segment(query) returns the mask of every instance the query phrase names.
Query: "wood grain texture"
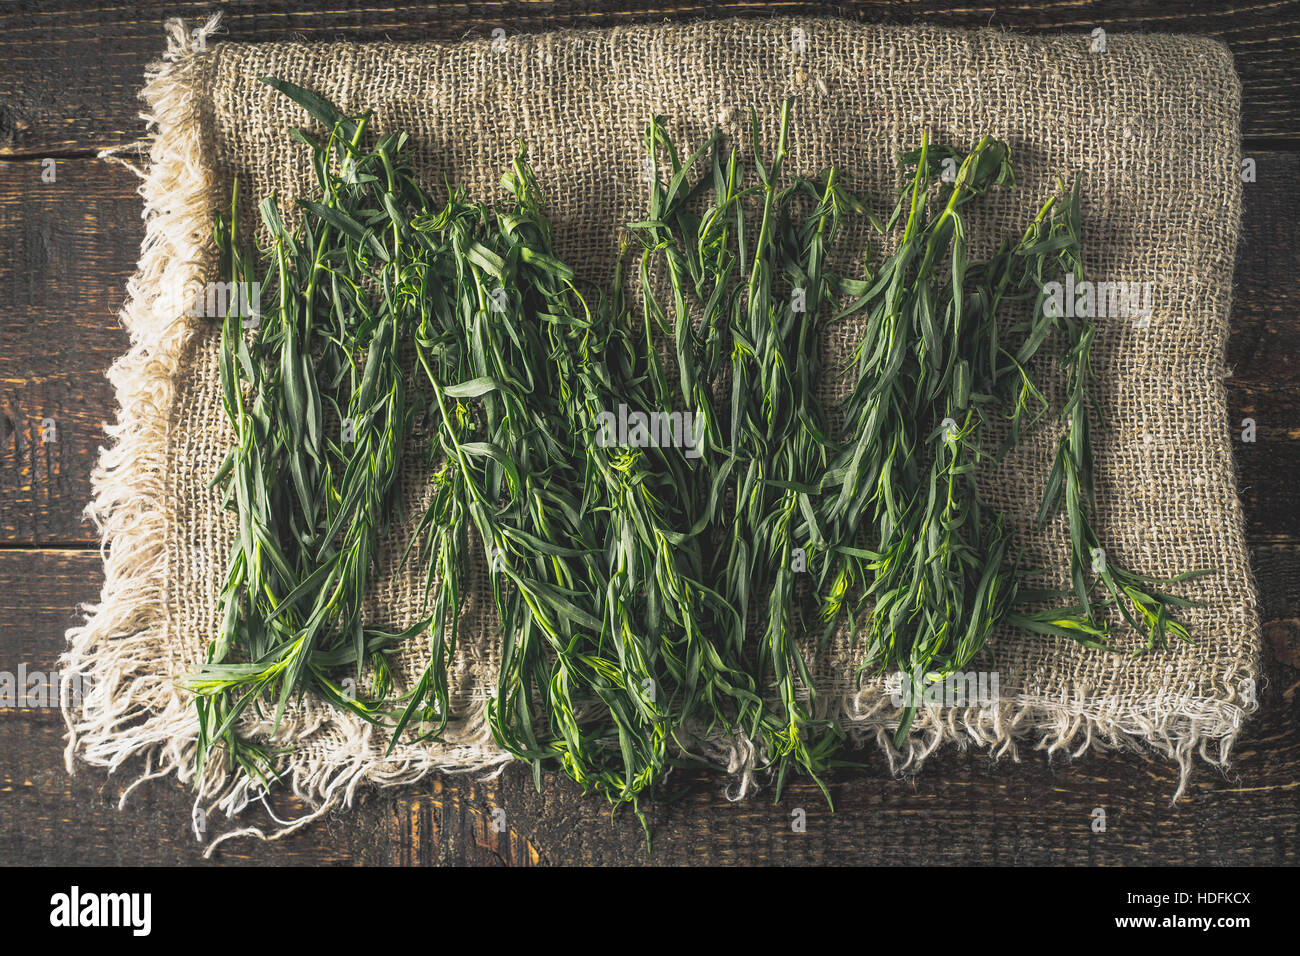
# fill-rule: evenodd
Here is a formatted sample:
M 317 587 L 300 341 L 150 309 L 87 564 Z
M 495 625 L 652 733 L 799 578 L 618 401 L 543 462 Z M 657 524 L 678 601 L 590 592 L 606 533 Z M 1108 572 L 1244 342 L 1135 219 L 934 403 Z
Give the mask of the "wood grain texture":
M 1249 384 L 1273 389 L 1300 387 L 1300 254 L 1300 201 L 1291 185 L 1300 182 L 1300 154 L 1293 152 L 1248 152 L 1244 155 L 1256 160 L 1256 182 L 1243 184 L 1243 209 L 1234 277 L 1234 298 L 1226 360 L 1236 384 Z
M 773 863 L 1297 864 L 1300 853 L 1300 515 L 1294 500 L 1300 451 L 1300 253 L 1296 192 L 1300 107 L 1294 94 L 1300 9 L 1297 3 L 1071 2 L 966 5 L 953 10 L 931 0 L 832 5 L 807 3 L 498 2 L 428 6 L 415 0 L 377 4 L 352 0 L 225 2 L 227 39 L 457 39 L 461 36 L 731 15 L 833 14 L 866 20 L 1087 31 L 1184 31 L 1221 35 L 1233 49 L 1243 81 L 1248 154 L 1257 159 L 1258 182 L 1247 186 L 1229 349 L 1228 424 L 1239 434 L 1243 417 L 1256 420 L 1256 442 L 1233 442 L 1264 622 L 1266 680 L 1228 776 L 1200 767 L 1183 803 L 1170 807 L 1176 772 L 1165 760 L 1104 753 L 1050 765 L 1030 751 L 1019 765 L 958 751 L 938 755 L 915 780 L 895 780 L 874 751 L 861 754 L 866 767 L 833 777 L 834 815 L 809 783 L 797 781 L 776 806 L 767 794 L 737 805 L 723 799 L 718 778 L 677 773 L 669 781 L 685 795 L 653 806 L 654 854 L 630 816 L 610 822 L 605 806 L 552 774 L 539 794 L 524 768 L 514 767 L 492 782 L 436 775 L 407 790 L 363 793 L 359 807 L 326 818 L 277 844 L 243 840 L 223 844 L 214 862 L 248 864 L 720 864 Z M 81 519 L 91 465 L 114 402 L 103 372 L 127 344 L 115 316 L 143 234 L 135 182 L 125 169 L 90 159 L 91 151 L 139 137 L 136 96 L 145 64 L 159 54 L 165 16 L 199 20 L 218 5 L 206 0 L 112 4 L 81 0 L 0 2 L 0 157 L 0 230 L 0 671 L 51 668 L 79 603 L 96 599 L 103 575 L 92 531 Z M 63 722 L 50 709 L 0 709 L 0 863 L 167 864 L 203 862 L 190 828 L 190 795 L 173 781 L 152 781 L 115 809 L 132 767 L 112 777 L 82 765 L 71 779 L 63 769 Z M 281 796 L 272 804 L 280 816 L 301 814 L 307 807 Z M 1095 806 L 1107 811 L 1106 833 L 1089 828 Z M 803 808 L 807 832 L 791 831 L 791 813 Z M 57 441 L 42 441 L 44 419 L 54 418 Z M 54 182 L 42 180 L 45 158 L 56 159 Z
M 1158 0 L 1048 0 L 1037 4 L 976 2 L 954 6 L 935 0 L 892 0 L 866 3 L 746 2 L 693 3 L 649 0 L 449 3 L 430 6 L 421 0 L 390 0 L 382 4 L 351 0 L 236 0 L 222 3 L 227 39 L 243 42 L 292 39 L 405 40 L 453 40 L 468 36 L 487 37 L 497 27 L 512 33 L 731 16 L 832 15 L 873 22 L 928 23 L 967 27 L 996 26 L 1029 30 L 1078 31 L 1082 43 L 1095 26 L 1114 32 L 1192 32 L 1218 36 L 1231 46 L 1244 84 L 1243 135 L 1261 142 L 1291 139 L 1300 131 L 1300 104 L 1294 95 L 1297 54 L 1300 50 L 1300 6 L 1290 0 L 1169 4 Z M 0 128 L 0 154 L 40 156 L 117 146 L 140 135 L 136 95 L 144 67 L 162 51 L 162 20 L 175 16 L 201 22 L 217 5 L 207 0 L 105 4 L 89 0 L 21 0 L 0 7 Z
M 1020 764 L 955 751 L 936 756 L 915 779 L 894 779 L 874 749 L 858 753 L 866 766 L 832 776 L 833 815 L 810 782 L 798 781 L 773 805 L 770 790 L 740 804 L 726 801 L 720 777 L 677 773 L 668 782 L 687 791 L 678 801 L 652 805 L 653 851 L 648 854 L 639 824 L 628 814 L 611 821 L 603 800 L 582 796 L 569 780 L 549 773 L 539 794 L 525 768 L 515 766 L 492 782 L 436 774 L 406 790 L 365 793 L 358 808 L 334 814 L 273 845 L 245 838 L 222 845 L 215 859 L 226 863 L 561 864 L 811 864 L 815 863 L 970 864 L 1296 864 L 1300 854 L 1300 546 L 1263 546 L 1253 550 L 1267 637 L 1262 709 L 1247 726 L 1228 776 L 1199 766 L 1184 802 L 1170 807 L 1177 772 L 1168 761 L 1131 755 L 1095 754 L 1071 763 L 1028 752 Z M 54 710 L 0 711 L 0 863 L 176 864 L 201 861 L 201 849 L 190 832 L 190 796 L 174 781 L 154 781 L 134 791 L 124 810 L 116 810 L 116 797 L 130 776 L 80 766 L 72 779 L 63 771 L 63 724 Z M 0 671 L 50 669 L 77 604 L 94 597 L 99 559 L 83 551 L 0 552 Z M 281 817 L 303 812 L 302 804 L 279 797 L 272 804 Z M 1092 833 L 1091 813 L 1097 806 L 1107 810 L 1107 832 Z M 806 811 L 807 832 L 790 829 L 796 808 Z M 230 825 L 213 819 L 214 831 Z
M 83 520 L 82 511 L 90 497 L 89 475 L 99 446 L 106 442 L 104 423 L 115 418 L 114 392 L 104 373 L 129 344 L 117 317 L 144 233 L 135 177 L 121 166 L 93 160 L 75 159 L 40 162 L 0 162 L 0 369 L 0 541 L 44 544 L 93 543 L 95 530 Z

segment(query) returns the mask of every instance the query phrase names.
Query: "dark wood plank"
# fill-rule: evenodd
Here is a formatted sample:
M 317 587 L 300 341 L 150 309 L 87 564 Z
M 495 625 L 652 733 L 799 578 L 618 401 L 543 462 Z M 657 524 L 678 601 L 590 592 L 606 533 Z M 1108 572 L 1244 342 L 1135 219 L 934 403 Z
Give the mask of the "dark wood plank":
M 1293 94 L 1300 34 L 1300 9 L 1292 2 L 1168 3 L 1157 0 L 1047 1 L 1039 4 L 978 2 L 955 8 L 939 0 L 893 0 L 857 3 L 656 2 L 652 0 L 448 3 L 431 10 L 422 0 L 399 0 L 379 5 L 350 0 L 238 0 L 222 4 L 228 39 L 241 42 L 293 39 L 404 40 L 453 40 L 468 36 L 487 37 L 495 27 L 514 33 L 725 16 L 836 15 L 859 20 L 978 27 L 990 25 L 1029 30 L 1075 31 L 1085 35 L 1098 26 L 1112 32 L 1194 32 L 1222 37 L 1232 48 L 1244 86 L 1243 135 L 1259 142 L 1293 139 L 1300 134 L 1300 104 Z M 115 146 L 139 136 L 137 93 L 145 66 L 162 51 L 162 20 L 176 15 L 199 23 L 215 8 L 208 0 L 175 0 L 106 5 L 92 0 L 42 0 L 0 7 L 0 123 L 0 154 L 39 156 Z
M 244 840 L 224 845 L 217 859 L 237 863 L 927 863 L 1296 863 L 1300 772 L 1300 520 L 1292 500 L 1300 449 L 1297 201 L 1293 189 L 1300 163 L 1295 153 L 1257 152 L 1270 142 L 1291 146 L 1299 130 L 1294 90 L 1298 11 L 1294 3 L 1191 4 L 1049 2 L 1033 7 L 986 4 L 949 11 L 930 1 L 863 4 L 590 2 L 445 4 L 435 14 L 411 0 L 376 8 L 350 0 L 244 2 L 226 3 L 228 39 L 454 39 L 502 27 L 511 32 L 710 16 L 826 12 L 866 19 L 1045 29 L 1171 30 L 1217 34 L 1233 47 L 1245 85 L 1244 133 L 1259 164 L 1259 182 L 1248 186 L 1230 346 L 1229 421 L 1257 420 L 1256 443 L 1234 442 L 1262 603 L 1268 681 L 1260 693 L 1264 707 L 1242 737 L 1234 770 L 1227 778 L 1201 768 L 1183 805 L 1168 807 L 1176 774 L 1164 761 L 1112 754 L 1049 767 L 1033 753 L 1019 766 L 959 752 L 939 756 L 916 781 L 894 781 L 873 752 L 864 771 L 840 773 L 833 783 L 838 811 L 832 818 L 812 785 L 796 783 L 777 806 L 762 796 L 735 806 L 723 800 L 717 778 L 677 776 L 687 796 L 652 808 L 656 846 L 651 856 L 631 817 L 610 826 L 604 806 L 552 775 L 538 794 L 520 767 L 491 782 L 439 776 L 400 792 L 368 793 L 352 812 L 336 814 L 276 845 Z M 101 421 L 111 417 L 111 391 L 101 373 L 126 344 L 113 316 L 142 235 L 132 178 L 120 168 L 74 157 L 57 163 L 55 183 L 41 181 L 42 160 L 129 141 L 140 133 L 134 97 L 144 66 L 161 49 L 161 20 L 176 14 L 198 21 L 213 8 L 200 1 L 111 5 L 50 1 L 0 6 L 0 152 L 30 161 L 0 164 L 0 355 L 0 544 L 86 545 L 94 538 L 80 518 Z M 84 767 L 71 779 L 62 770 L 62 723 L 52 710 L 0 710 L 6 758 L 0 769 L 0 863 L 189 863 L 200 857 L 189 831 L 189 796 L 173 782 L 156 781 L 137 790 L 125 811 L 114 809 L 121 782 Z M 0 549 L 0 670 L 51 666 L 77 603 L 95 598 L 103 575 L 93 552 Z M 1109 830 L 1092 834 L 1089 813 L 1095 805 L 1107 808 Z M 40 442 L 44 418 L 55 418 L 58 442 Z M 789 829 L 795 807 L 809 815 L 806 834 Z M 300 813 L 305 807 L 280 798 L 277 813 Z M 505 811 L 503 832 L 491 826 L 497 809 Z
M 915 780 L 893 780 L 875 751 L 864 752 L 865 769 L 840 772 L 833 780 L 834 815 L 811 784 L 798 781 L 776 805 L 769 792 L 735 805 L 725 801 L 719 777 L 692 775 L 673 779 L 688 791 L 677 803 L 653 805 L 654 846 L 647 852 L 639 825 L 628 815 L 610 824 L 603 800 L 583 797 L 564 779 L 548 774 L 539 794 L 525 769 L 515 766 L 495 781 L 439 776 L 398 792 L 369 792 L 352 811 L 334 814 L 274 845 L 244 839 L 223 844 L 215 858 L 226 863 L 571 864 L 901 863 L 918 864 L 1296 864 L 1300 850 L 1300 707 L 1300 546 L 1259 546 L 1252 552 L 1265 621 L 1267 682 L 1261 692 L 1262 709 L 1243 734 L 1234 768 L 1227 777 L 1199 767 L 1184 803 L 1169 806 L 1177 775 L 1166 761 L 1129 755 L 1097 755 L 1051 766 L 1031 752 L 1020 765 L 954 752 L 936 757 Z M 156 780 L 136 790 L 124 811 L 114 809 L 121 783 L 83 766 L 71 780 L 62 769 L 62 724 L 54 712 L 0 711 L 8 758 L 0 772 L 0 863 L 191 863 L 201 858 L 189 830 L 190 801 L 181 786 Z M 98 559 L 84 552 L 0 552 L 0 670 L 50 666 L 76 603 L 92 598 L 98 586 Z M 1108 814 L 1105 834 L 1091 832 L 1091 811 L 1100 805 Z M 791 831 L 792 811 L 801 808 L 807 813 L 807 832 Z M 281 798 L 275 804 L 278 814 L 301 812 L 301 806 Z
M 98 447 L 106 441 L 103 424 L 115 417 L 114 392 L 103 372 L 128 347 L 127 337 L 116 316 L 144 234 L 135 177 L 122 166 L 84 159 L 41 162 L 0 162 L 0 338 L 0 505 L 0 542 L 91 543 L 95 534 L 81 514 L 90 496 L 89 475 Z
M 1256 543 L 1300 540 L 1300 510 L 1295 507 L 1296 476 L 1300 473 L 1300 388 L 1254 386 L 1228 379 L 1229 428 L 1233 437 L 1232 446 L 1238 479 L 1238 488 L 1245 512 L 1248 541 Z M 1242 440 L 1249 433 L 1248 422 L 1255 422 L 1255 441 Z
M 1256 182 L 1243 184 L 1243 210 L 1234 277 L 1234 299 L 1226 361 L 1233 374 L 1233 384 L 1244 383 L 1274 387 L 1300 387 L 1300 247 L 1300 196 L 1283 184 L 1300 182 L 1300 153 L 1251 151 L 1248 155 L 1256 161 Z
M 1228 415 L 1239 485 L 1251 541 L 1296 540 L 1300 533 L 1300 510 L 1291 505 L 1300 458 L 1300 323 L 1300 201 L 1276 188 L 1300 177 L 1300 154 L 1254 153 L 1256 181 L 1244 185 L 1242 223 L 1234 279 L 1234 299 L 1226 360 L 1232 375 L 1227 380 Z M 1254 443 L 1243 440 L 1248 419 L 1255 426 Z

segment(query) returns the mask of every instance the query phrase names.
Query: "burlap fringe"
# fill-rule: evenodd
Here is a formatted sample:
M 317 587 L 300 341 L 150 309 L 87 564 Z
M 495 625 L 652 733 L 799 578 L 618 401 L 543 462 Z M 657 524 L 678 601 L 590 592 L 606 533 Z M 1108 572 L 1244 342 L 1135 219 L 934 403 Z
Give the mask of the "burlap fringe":
M 128 284 L 128 301 L 120 317 L 130 336 L 130 350 L 108 370 L 120 407 L 117 423 L 105 427 L 115 444 L 102 449 L 92 476 L 93 498 L 86 511 L 100 532 L 106 578 L 99 603 L 86 606 L 86 624 L 70 629 L 61 667 L 83 679 L 81 708 L 64 705 L 63 714 L 69 736 L 64 758 L 71 774 L 78 753 L 88 763 L 114 770 L 131 757 L 144 755 L 147 771 L 124 792 L 123 799 L 142 781 L 176 770 L 184 778 L 193 755 L 196 722 L 192 709 L 161 668 L 155 651 L 165 637 L 166 518 L 164 502 L 168 422 L 180 357 L 188 336 L 183 295 L 200 273 L 207 254 L 204 239 L 211 207 L 202 168 L 201 130 L 186 78 L 194 62 L 192 54 L 216 26 L 215 17 L 191 37 L 180 22 L 168 23 L 168 45 L 162 61 L 149 66 L 143 96 L 152 111 L 142 115 L 148 123 L 150 168 L 140 190 L 145 204 L 146 234 L 137 271 Z
M 120 795 L 119 807 L 141 783 L 172 774 L 195 787 L 194 824 L 196 839 L 206 839 L 208 816 L 220 812 L 232 820 L 254 803 L 261 803 L 274 827 L 243 826 L 210 839 L 205 856 L 227 839 L 245 835 L 275 841 L 334 809 L 352 805 L 360 788 L 410 785 L 433 771 L 499 773 L 512 758 L 495 747 L 482 705 L 455 728 L 450 751 L 404 745 L 385 761 L 374 760 L 376 728 L 355 719 L 331 717 L 327 741 L 283 759 L 280 782 L 316 809 L 294 820 L 282 820 L 270 808 L 261 782 L 214 759 L 195 781 L 197 719 L 191 702 L 160 669 L 156 651 L 166 634 L 166 516 L 164 506 L 168 430 L 176 375 L 189 334 L 184 298 L 204 277 L 211 262 L 210 213 L 215 204 L 191 75 L 220 19 L 218 13 L 192 32 L 179 20 L 167 21 L 167 52 L 146 73 L 148 169 L 141 170 L 109 150 L 100 155 L 139 173 L 147 232 L 122 319 L 130 335 L 131 349 L 107 372 L 121 405 L 117 423 L 106 427 L 114 445 L 102 449 L 92 477 L 93 499 L 86 511 L 101 534 L 106 579 L 98 603 L 85 605 L 86 623 L 69 630 L 61 671 L 84 682 L 80 703 L 65 695 L 62 712 L 68 732 L 65 761 L 71 775 L 76 758 L 113 772 L 132 759 L 145 764 Z M 891 744 L 898 717 L 886 694 L 858 690 L 819 695 L 821 715 L 838 719 L 856 745 L 878 744 L 895 775 L 915 772 L 941 745 L 978 746 L 995 758 L 1021 759 L 1016 737 L 1040 737 L 1033 750 L 1078 757 L 1090 750 L 1157 752 L 1178 761 L 1180 772 L 1175 802 L 1185 793 L 1195 754 L 1223 769 L 1249 708 L 1222 702 L 1199 711 L 1154 700 L 1148 713 L 1117 715 L 1092 705 L 1084 688 L 1076 688 L 1073 699 L 1004 701 L 985 707 L 921 709 L 908 739 L 901 751 Z M 703 741 L 700 747 L 734 777 L 726 798 L 739 801 L 760 786 L 768 757 L 762 744 L 743 737 Z M 271 728 L 252 724 L 240 729 L 264 738 Z M 324 727 L 298 728 L 306 736 Z
M 964 751 L 972 746 L 984 750 L 994 762 L 1005 757 L 1020 763 L 1022 744 L 1037 739 L 1031 750 L 1044 753 L 1048 761 L 1061 754 L 1072 760 L 1090 752 L 1114 751 L 1161 755 L 1178 763 L 1180 777 L 1170 804 L 1176 804 L 1185 794 L 1197 757 L 1227 775 L 1232 748 L 1247 717 L 1258 709 L 1258 702 L 1242 706 L 1225 701 L 1207 702 L 1176 695 L 1152 698 L 1144 708 L 1118 712 L 1080 686 L 1051 702 L 1023 696 L 974 707 L 921 705 L 901 749 L 892 743 L 901 712 L 878 686 L 820 693 L 814 716 L 835 721 L 845 732 L 850 743 L 860 748 L 875 742 L 896 777 L 916 774 L 931 754 L 948 745 Z M 761 770 L 771 764 L 767 746 L 742 735 L 734 739 L 716 738 L 703 742 L 704 753 L 726 767 L 734 782 L 725 795 L 734 802 L 745 798 L 772 775 Z

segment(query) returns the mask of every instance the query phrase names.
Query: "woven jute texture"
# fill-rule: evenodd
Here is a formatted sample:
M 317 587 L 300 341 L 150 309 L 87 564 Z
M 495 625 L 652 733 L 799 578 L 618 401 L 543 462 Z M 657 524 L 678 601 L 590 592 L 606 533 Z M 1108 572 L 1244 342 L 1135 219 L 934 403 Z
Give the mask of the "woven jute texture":
M 857 686 L 852 649 L 842 641 L 815 661 L 821 705 L 860 741 L 877 740 L 895 770 L 913 767 L 942 742 L 972 743 L 1016 757 L 1018 746 L 1073 753 L 1108 747 L 1159 751 L 1188 767 L 1194 753 L 1221 765 L 1254 698 L 1260 632 L 1233 471 L 1224 388 L 1224 354 L 1240 205 L 1239 85 L 1223 45 L 1197 37 L 1113 36 L 1095 53 L 1087 36 L 1028 37 L 999 32 L 865 26 L 819 18 L 635 27 L 444 44 L 229 44 L 173 23 L 171 45 L 146 86 L 152 129 L 144 192 L 150 231 L 126 315 L 134 350 L 113 369 L 123 407 L 117 438 L 96 475 L 95 514 L 111 547 L 104 599 L 72 637 L 68 661 L 96 680 L 70 721 L 69 753 L 106 766 L 145 753 L 150 773 L 190 774 L 195 726 L 190 703 L 172 680 L 200 658 L 212 635 L 234 527 L 208 483 L 232 439 L 221 405 L 214 329 L 183 314 L 191 284 L 211 279 L 210 217 L 239 177 L 243 223 L 256 222 L 255 200 L 275 191 L 284 210 L 311 190 L 309 156 L 288 132 L 310 122 L 301 109 L 257 81 L 269 74 L 315 90 L 349 111 L 374 110 L 373 128 L 411 133 L 416 170 L 431 188 L 460 183 L 474 196 L 493 197 L 518 140 L 527 145 L 563 255 L 586 280 L 609 282 L 621 225 L 644 215 L 643 132 L 650 114 L 663 114 L 679 148 L 702 141 L 715 126 L 746 147 L 750 109 L 770 145 L 782 99 L 793 98 L 790 168 L 805 175 L 835 164 L 875 210 L 887 211 L 902 180 L 896 158 L 929 131 L 934 140 L 968 148 L 986 133 L 1010 143 L 1019 186 L 987 197 L 971 217 L 973 256 L 1020 232 L 1061 180 L 1082 179 L 1085 262 L 1093 280 L 1151 283 L 1150 321 L 1102 317 L 1095 352 L 1096 389 L 1106 426 L 1096 432 L 1099 530 L 1108 550 L 1129 567 L 1158 576 L 1207 567 L 1213 573 L 1175 590 L 1204 604 L 1184 614 L 1195 643 L 1136 658 L 1010 631 L 998 634 L 982 667 L 998 672 L 1001 699 L 976 706 L 923 709 L 901 752 L 888 742 L 899 715 L 880 680 Z M 444 744 L 401 745 L 388 757 L 385 734 L 310 700 L 290 710 L 276 740 L 295 743 L 283 779 L 324 809 L 351 798 L 357 785 L 406 783 L 433 769 L 489 769 L 506 762 L 486 731 L 481 707 L 494 686 L 500 623 L 482 589 L 472 589 L 459 661 L 451 673 L 456 720 Z M 1031 523 L 1060 432 L 1046 423 L 981 483 L 984 495 L 1013 519 L 1029 565 L 1065 569 L 1068 537 L 1062 518 L 1036 534 Z M 401 478 L 408 522 L 392 529 L 369 607 L 369 624 L 395 630 L 419 618 L 422 571 L 395 567 L 427 489 L 425 452 L 413 447 Z M 256 786 L 213 765 L 200 802 L 233 813 L 257 794 Z M 748 787 L 757 755 L 746 740 L 717 744 Z M 824 368 L 835 368 L 857 336 L 851 324 L 825 342 Z M 423 669 L 423 651 L 413 644 L 396 669 L 411 678 Z M 850 233 L 840 250 L 849 270 L 866 237 Z M 1131 650 L 1139 638 L 1120 630 L 1116 645 Z M 822 390 L 829 400 L 843 387 L 828 376 Z

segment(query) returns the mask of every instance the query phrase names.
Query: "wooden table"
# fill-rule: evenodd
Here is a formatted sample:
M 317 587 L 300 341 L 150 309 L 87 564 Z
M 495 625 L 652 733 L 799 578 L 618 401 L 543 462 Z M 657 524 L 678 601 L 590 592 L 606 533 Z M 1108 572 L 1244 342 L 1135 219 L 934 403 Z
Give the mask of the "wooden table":
M 1300 266 L 1298 237 L 1300 5 L 1289 3 L 1052 2 L 1010 5 L 980 3 L 949 12 L 932 2 L 828 5 L 803 3 L 491 2 L 426 7 L 409 1 L 248 2 L 221 3 L 230 41 L 487 37 L 495 26 L 514 32 L 713 16 L 826 13 L 861 19 L 1074 31 L 1186 31 L 1222 36 L 1232 47 L 1244 86 L 1243 151 L 1257 163 L 1257 181 L 1247 185 L 1230 345 L 1229 418 L 1235 434 L 1247 416 L 1258 423 L 1255 443 L 1233 442 L 1264 620 L 1266 681 L 1228 776 L 1200 766 L 1182 804 L 1170 807 L 1177 769 L 1164 759 L 1101 754 L 1049 765 L 1039 753 L 995 765 L 982 753 L 936 755 L 916 780 L 895 780 L 874 752 L 868 769 L 834 777 L 834 815 L 809 782 L 793 784 L 778 805 L 765 798 L 730 805 L 715 778 L 696 777 L 684 799 L 654 808 L 655 848 L 649 857 L 634 818 L 609 821 L 605 804 L 550 776 L 539 794 L 521 766 L 488 783 L 438 775 L 401 792 L 370 793 L 356 806 L 278 843 L 227 842 L 214 859 L 228 863 L 1059 863 L 1136 864 L 1297 863 L 1300 822 L 1300 514 L 1294 495 L 1300 460 Z M 116 318 L 143 234 L 136 180 L 126 169 L 95 158 L 97 150 L 134 140 L 142 131 L 136 94 L 146 64 L 160 53 L 164 17 L 198 21 L 219 4 L 210 2 L 0 2 L 0 518 L 0 670 L 51 668 L 79 603 L 96 600 L 103 576 L 95 532 L 80 515 L 90 493 L 88 475 L 115 405 L 104 371 L 128 344 Z M 70 779 L 63 766 L 63 725 L 55 710 L 0 710 L 0 863 L 192 863 L 202 858 L 189 830 L 190 798 L 175 781 L 153 781 L 116 810 L 120 782 L 84 766 Z M 807 810 L 806 833 L 790 829 L 795 808 Z M 57 442 L 42 442 L 42 421 L 57 421 Z M 1095 807 L 1107 810 L 1105 833 L 1090 828 Z M 495 808 L 507 811 L 504 832 L 492 828 Z

